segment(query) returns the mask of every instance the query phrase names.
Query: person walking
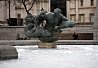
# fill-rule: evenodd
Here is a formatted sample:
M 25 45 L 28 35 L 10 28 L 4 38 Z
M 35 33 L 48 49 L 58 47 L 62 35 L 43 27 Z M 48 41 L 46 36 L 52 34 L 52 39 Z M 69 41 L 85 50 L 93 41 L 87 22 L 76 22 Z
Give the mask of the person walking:
M 75 31 L 74 34 L 71 36 L 73 36 L 73 40 L 78 40 L 78 35 Z

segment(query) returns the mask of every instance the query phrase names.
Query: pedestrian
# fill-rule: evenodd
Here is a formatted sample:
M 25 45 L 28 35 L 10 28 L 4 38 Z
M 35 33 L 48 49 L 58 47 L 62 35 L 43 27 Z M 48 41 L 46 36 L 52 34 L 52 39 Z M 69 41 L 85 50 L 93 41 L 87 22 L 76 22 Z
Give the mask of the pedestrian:
M 16 40 L 20 40 L 20 35 L 18 33 L 16 36 Z
M 71 36 L 73 36 L 73 40 L 78 40 L 78 35 L 75 31 L 74 34 Z

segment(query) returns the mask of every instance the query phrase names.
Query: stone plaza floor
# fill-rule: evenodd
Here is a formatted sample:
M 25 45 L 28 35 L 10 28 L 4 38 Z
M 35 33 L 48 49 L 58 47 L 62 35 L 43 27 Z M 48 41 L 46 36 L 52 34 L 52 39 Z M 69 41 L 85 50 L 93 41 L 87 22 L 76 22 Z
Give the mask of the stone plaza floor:
M 19 57 L 18 59 L 8 60 L 0 61 L 0 68 L 98 68 L 98 45 L 66 45 L 60 46 L 60 45 L 55 49 L 40 49 L 36 46 L 15 46 L 18 52 Z

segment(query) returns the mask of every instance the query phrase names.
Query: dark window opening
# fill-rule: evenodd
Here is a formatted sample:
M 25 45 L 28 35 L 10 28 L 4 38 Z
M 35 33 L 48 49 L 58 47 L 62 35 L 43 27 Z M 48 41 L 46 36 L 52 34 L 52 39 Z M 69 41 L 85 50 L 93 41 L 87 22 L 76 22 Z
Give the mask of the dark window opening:
M 51 12 L 53 12 L 55 8 L 60 8 L 62 11 L 62 13 L 65 17 L 66 15 L 66 0 L 51 0 Z
M 90 14 L 90 23 L 94 22 L 94 13 L 90 13 L 89 16 Z
M 83 6 L 83 0 L 81 0 L 81 6 Z
M 10 26 L 17 26 L 17 18 L 9 18 L 11 19 L 7 19 L 9 27 Z
M 91 0 L 91 6 L 94 6 L 94 0 Z

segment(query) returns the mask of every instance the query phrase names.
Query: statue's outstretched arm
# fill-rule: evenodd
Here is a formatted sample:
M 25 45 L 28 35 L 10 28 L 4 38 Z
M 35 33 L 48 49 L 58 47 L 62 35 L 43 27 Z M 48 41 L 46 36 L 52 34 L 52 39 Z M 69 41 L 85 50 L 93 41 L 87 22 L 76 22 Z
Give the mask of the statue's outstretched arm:
M 58 27 L 57 29 L 61 29 L 70 27 L 74 27 L 75 25 L 76 24 L 72 21 L 69 21 L 65 16 L 61 15 L 61 22 L 59 23 L 61 23 Z
M 61 13 L 61 20 L 64 21 L 69 21 L 68 18 L 67 18 L 63 15 Z

